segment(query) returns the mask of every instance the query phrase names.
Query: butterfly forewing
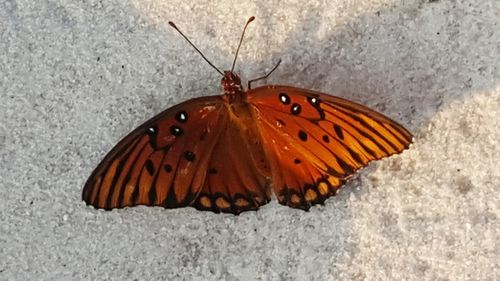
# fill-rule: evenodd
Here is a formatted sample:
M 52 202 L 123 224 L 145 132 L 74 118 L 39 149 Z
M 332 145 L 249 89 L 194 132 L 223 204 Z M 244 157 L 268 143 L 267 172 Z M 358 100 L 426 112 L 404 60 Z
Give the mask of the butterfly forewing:
M 113 208 L 138 205 L 155 205 L 169 208 L 189 205 L 200 191 L 204 183 L 209 158 L 227 119 L 227 111 L 224 107 L 220 96 L 214 96 L 195 99 L 185 102 L 166 110 L 142 125 L 128 135 L 111 150 L 97 167 L 86 183 L 83 192 L 83 199 L 89 204 L 99 208 L 109 209 Z
M 400 152 L 408 147 L 412 139 L 411 134 L 403 127 L 387 117 L 359 104 L 343 99 L 314 91 L 284 86 L 263 86 L 247 92 L 247 102 L 252 105 L 252 111 L 261 135 L 267 155 L 271 164 L 273 187 L 280 203 L 299 208 L 308 209 L 311 204 L 321 202 L 336 191 L 356 170 L 367 165 L 371 161 Z

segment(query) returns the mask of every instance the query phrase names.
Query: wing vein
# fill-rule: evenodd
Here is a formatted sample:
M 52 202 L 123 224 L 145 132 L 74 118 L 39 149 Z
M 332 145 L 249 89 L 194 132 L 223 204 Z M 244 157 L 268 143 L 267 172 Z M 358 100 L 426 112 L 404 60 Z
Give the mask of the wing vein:
M 343 108 L 336 106 L 336 109 L 350 116 L 354 119 L 359 122 L 366 128 L 371 131 L 374 135 L 376 135 L 389 145 L 394 151 L 399 151 L 399 149 L 390 141 L 383 135 L 381 134 L 374 128 L 364 120 L 358 116 L 352 113 L 348 112 Z M 381 126 L 382 126 L 378 121 L 373 118 L 370 119 Z M 389 132 L 389 134 L 391 134 L 392 135 L 393 134 Z M 388 154 L 392 154 L 390 153 L 388 152 Z

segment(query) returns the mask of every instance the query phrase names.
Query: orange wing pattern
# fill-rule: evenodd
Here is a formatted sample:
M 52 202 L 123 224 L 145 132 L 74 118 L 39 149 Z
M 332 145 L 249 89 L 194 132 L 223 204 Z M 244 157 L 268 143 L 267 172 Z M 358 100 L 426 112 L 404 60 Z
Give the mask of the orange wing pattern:
M 228 212 L 237 214 L 243 211 L 256 209 L 270 200 L 270 191 L 267 184 L 265 170 L 267 163 L 264 154 L 249 143 L 249 138 L 229 117 L 227 109 L 223 104 L 220 96 L 190 100 L 168 109 L 142 125 L 120 141 L 103 160 L 88 179 L 83 191 L 83 200 L 97 208 L 111 209 L 137 205 L 160 206 L 167 208 L 181 207 L 190 205 L 198 209 L 219 212 Z
M 251 210 L 255 210 L 260 206 L 266 204 L 270 199 L 270 190 L 268 186 L 266 178 L 269 173 L 261 170 L 266 170 L 267 162 L 263 151 L 259 150 L 260 146 L 255 146 L 255 143 L 250 143 L 250 138 L 246 137 L 244 132 L 233 122 L 228 122 L 217 143 L 210 160 L 208 172 L 204 185 L 198 197 L 191 205 L 200 210 L 209 210 L 217 213 L 221 212 L 225 212 L 237 214 L 243 211 Z M 260 166 L 258 163 L 264 163 Z M 262 165 L 262 169 L 258 168 Z
M 254 118 L 257 123 L 271 168 L 274 190 L 280 203 L 286 205 L 307 210 L 311 205 L 322 202 L 331 195 L 357 170 L 365 166 L 371 161 L 401 152 L 409 146 L 413 137 L 405 128 L 383 115 L 351 101 L 308 90 L 284 86 L 263 86 L 247 92 L 247 101 L 251 106 Z
M 210 155 L 213 150 L 224 123 L 227 122 L 227 111 L 224 107 L 220 96 L 214 96 L 195 99 L 178 105 L 164 111 L 142 125 L 127 136 L 112 149 L 94 171 L 84 186 L 83 195 L 83 200 L 97 208 L 109 209 L 137 205 L 154 205 L 169 208 L 189 205 L 195 198 L 203 186 Z
M 267 86 L 248 91 L 244 104 L 237 108 L 224 102 L 221 96 L 206 97 L 190 100 L 166 110 L 142 125 L 127 136 L 114 147 L 98 166 L 85 184 L 82 197 L 87 203 L 97 208 L 111 209 L 137 205 L 160 206 L 167 208 L 190 206 L 203 210 L 234 213 L 256 209 L 270 200 L 270 178 L 279 202 L 286 205 L 307 210 L 311 205 L 322 202 L 331 195 L 357 170 L 367 165 L 370 161 L 398 153 L 407 148 L 411 142 L 412 135 L 399 124 L 382 115 L 354 102 L 312 91 L 282 86 Z

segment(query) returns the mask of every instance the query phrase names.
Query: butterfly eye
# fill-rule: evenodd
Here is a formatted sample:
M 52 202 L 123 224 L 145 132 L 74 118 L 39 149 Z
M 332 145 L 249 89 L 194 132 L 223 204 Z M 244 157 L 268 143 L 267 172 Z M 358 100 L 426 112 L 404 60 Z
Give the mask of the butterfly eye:
M 280 93 L 279 96 L 279 98 L 282 104 L 286 105 L 290 104 L 290 98 L 287 94 L 283 93 Z
M 294 103 L 291 108 L 291 113 L 295 115 L 296 115 L 300 114 L 301 110 L 301 106 L 298 104 Z

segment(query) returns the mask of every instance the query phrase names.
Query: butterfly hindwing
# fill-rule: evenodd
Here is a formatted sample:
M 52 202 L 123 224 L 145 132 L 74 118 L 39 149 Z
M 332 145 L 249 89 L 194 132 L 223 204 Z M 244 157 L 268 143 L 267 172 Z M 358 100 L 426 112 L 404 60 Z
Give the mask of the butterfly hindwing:
M 400 125 L 383 115 L 356 103 L 343 99 L 314 91 L 284 86 L 265 86 L 248 91 L 247 102 L 250 104 L 262 138 L 271 166 L 274 189 L 280 203 L 298 208 L 307 209 L 313 204 L 322 202 L 331 195 L 357 170 L 367 165 L 370 161 L 382 158 L 400 152 L 408 147 L 412 138 L 411 134 Z
M 177 105 L 162 112 L 136 129 L 120 141 L 105 157 L 92 174 L 85 184 L 82 196 L 87 203 L 97 208 L 109 209 L 137 205 L 162 206 L 168 208 L 190 205 L 202 188 L 204 181 L 210 156 L 227 118 L 227 112 L 219 96 L 194 99 Z
M 208 210 L 216 212 L 226 212 L 238 214 L 238 213 L 249 210 L 255 210 L 260 206 L 266 204 L 270 199 L 270 191 L 267 185 L 266 176 L 258 167 L 260 163 L 267 163 L 264 153 L 256 150 L 254 145 L 237 124 L 229 121 L 220 136 L 214 149 L 209 163 L 208 170 L 204 185 L 198 197 L 191 205 L 200 210 Z M 265 165 L 262 169 L 266 169 Z

